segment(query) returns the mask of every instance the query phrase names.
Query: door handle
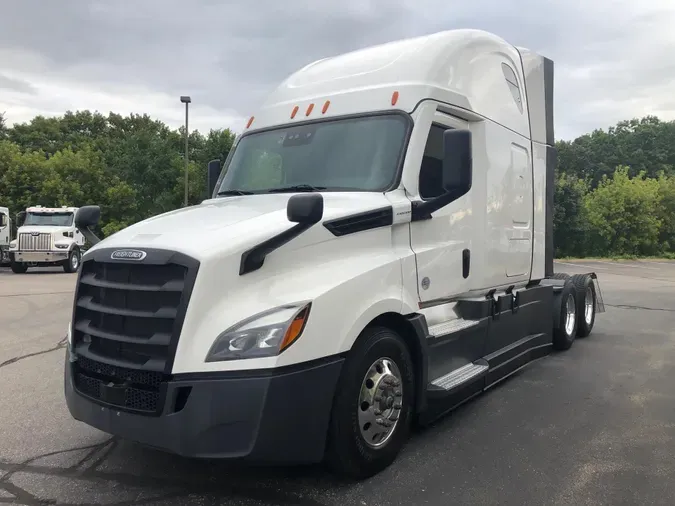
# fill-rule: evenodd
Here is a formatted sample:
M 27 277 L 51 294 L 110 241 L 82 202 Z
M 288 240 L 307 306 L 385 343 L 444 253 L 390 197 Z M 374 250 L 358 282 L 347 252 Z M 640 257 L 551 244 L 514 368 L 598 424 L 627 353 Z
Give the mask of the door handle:
M 470 250 L 468 249 L 464 249 L 462 253 L 462 254 L 463 277 L 466 279 L 469 275 L 470 269 Z

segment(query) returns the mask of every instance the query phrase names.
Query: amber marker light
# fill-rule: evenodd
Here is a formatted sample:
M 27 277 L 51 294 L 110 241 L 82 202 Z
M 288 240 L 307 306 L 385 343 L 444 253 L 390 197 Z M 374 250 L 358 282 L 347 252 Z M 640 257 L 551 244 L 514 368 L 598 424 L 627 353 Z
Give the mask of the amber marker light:
M 307 321 L 311 305 L 312 304 L 308 304 L 295 316 L 292 322 L 289 326 L 281 343 L 279 351 L 281 352 L 292 344 L 299 338 L 303 331 Z
M 397 102 L 399 97 L 399 93 L 398 91 L 394 91 L 391 98 L 391 104 L 392 106 L 396 105 Z

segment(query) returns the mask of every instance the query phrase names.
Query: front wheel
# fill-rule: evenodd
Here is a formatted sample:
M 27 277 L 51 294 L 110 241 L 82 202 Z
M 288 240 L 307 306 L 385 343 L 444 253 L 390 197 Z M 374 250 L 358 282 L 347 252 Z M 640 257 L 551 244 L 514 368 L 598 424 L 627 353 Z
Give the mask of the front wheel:
M 12 259 L 10 261 L 10 267 L 13 273 L 18 274 L 22 274 L 27 272 L 28 268 L 27 264 L 21 262 L 17 262 Z
M 80 252 L 79 248 L 75 247 L 70 251 L 68 258 L 64 264 L 63 263 L 63 268 L 66 273 L 72 273 L 77 272 L 80 265 Z
M 365 330 L 348 356 L 342 371 L 334 401 L 328 437 L 327 461 L 336 472 L 357 479 L 367 478 L 385 469 L 394 461 L 407 439 L 410 429 L 415 399 L 414 368 L 410 353 L 404 341 L 396 332 L 384 327 L 372 327 Z

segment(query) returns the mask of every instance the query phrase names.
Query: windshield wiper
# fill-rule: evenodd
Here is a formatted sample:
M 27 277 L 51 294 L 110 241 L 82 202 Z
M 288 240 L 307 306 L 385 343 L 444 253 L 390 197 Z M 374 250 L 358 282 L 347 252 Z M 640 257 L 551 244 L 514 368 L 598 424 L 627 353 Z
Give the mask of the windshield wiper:
M 298 192 L 314 192 L 324 190 L 326 189 L 326 187 L 318 186 L 314 186 L 306 184 L 298 184 L 300 185 L 287 186 L 289 187 L 276 188 L 268 190 L 268 193 Z
M 237 195 L 252 195 L 253 193 L 254 192 L 243 190 L 232 189 L 228 190 L 219 191 L 216 196 Z

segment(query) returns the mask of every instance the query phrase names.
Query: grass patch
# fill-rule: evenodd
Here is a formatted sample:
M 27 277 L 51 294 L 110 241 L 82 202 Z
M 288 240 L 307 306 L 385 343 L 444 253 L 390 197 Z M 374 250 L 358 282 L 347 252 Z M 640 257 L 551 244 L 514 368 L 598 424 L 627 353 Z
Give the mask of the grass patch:
M 638 260 L 645 261 L 662 261 L 675 260 L 675 253 L 665 253 L 658 256 L 621 255 L 594 256 L 592 257 L 565 257 L 555 258 L 554 261 L 586 261 L 590 260 L 607 261 L 607 260 L 614 261 L 634 261 Z

